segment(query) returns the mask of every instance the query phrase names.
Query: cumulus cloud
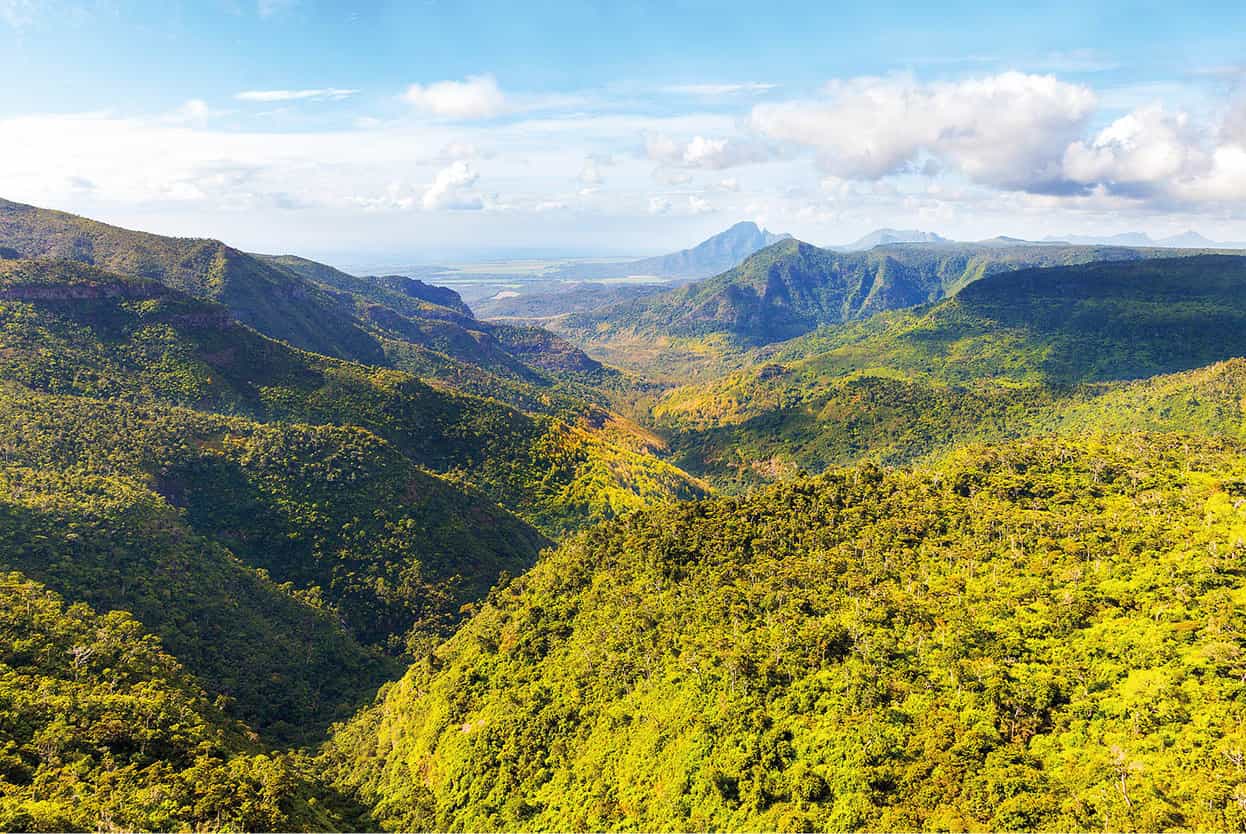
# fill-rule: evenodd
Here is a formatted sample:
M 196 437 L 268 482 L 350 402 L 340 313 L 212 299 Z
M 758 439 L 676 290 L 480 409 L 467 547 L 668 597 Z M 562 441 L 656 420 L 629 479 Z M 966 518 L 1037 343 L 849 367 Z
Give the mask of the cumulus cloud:
M 956 82 L 921 83 L 909 76 L 870 77 L 831 82 L 820 100 L 757 105 L 750 116 L 750 126 L 770 138 L 813 148 L 824 171 L 843 178 L 876 179 L 932 164 L 953 167 L 974 181 L 1008 189 L 1043 191 L 1065 188 L 1060 174 L 1065 147 L 1079 138 L 1096 106 L 1096 96 L 1087 86 L 1059 81 L 1054 76 L 1008 73 Z
M 419 193 L 408 184 L 400 180 L 394 180 L 387 184 L 385 188 L 378 194 L 353 198 L 353 202 L 368 211 L 409 210 L 417 205 Z
M 688 201 L 689 213 L 695 215 L 711 213 L 715 210 L 711 204 L 706 200 L 695 195 L 690 195 Z
M 423 193 L 422 204 L 426 210 L 478 210 L 484 207 L 481 197 L 466 192 L 478 180 L 478 173 L 465 161 L 459 160 L 439 171 L 431 184 Z
M 489 118 L 500 114 L 506 110 L 506 98 L 493 76 L 489 75 L 469 76 L 465 81 L 442 81 L 426 85 L 412 84 L 402 97 L 417 109 L 430 115 L 441 118 L 465 120 Z
M 326 88 L 319 89 L 283 90 L 255 90 L 243 91 L 235 94 L 234 98 L 241 101 L 270 103 L 277 102 L 302 101 L 335 101 L 344 99 L 359 93 L 354 89 Z
M 719 170 L 746 164 L 765 161 L 769 156 L 767 148 L 758 142 L 733 138 L 709 138 L 699 135 L 684 143 L 662 134 L 646 136 L 646 154 L 649 159 L 666 165 L 713 170 Z
M 1199 146 L 1200 140 L 1185 113 L 1167 113 L 1161 105 L 1152 105 L 1124 116 L 1102 130 L 1091 141 L 1077 141 L 1068 146 L 1063 157 L 1064 173 L 1074 181 L 1090 184 L 1104 184 L 1115 192 L 1149 192 L 1178 178 L 1206 170 L 1211 159 Z
M 1198 125 L 1187 113 L 1169 111 L 1157 103 L 1133 111 L 1111 123 L 1091 139 L 1072 143 L 1064 154 L 1064 172 L 1069 179 L 1119 196 L 1193 203 L 1246 200 L 1246 137 L 1238 133 L 1237 111 L 1230 111 L 1220 126 Z

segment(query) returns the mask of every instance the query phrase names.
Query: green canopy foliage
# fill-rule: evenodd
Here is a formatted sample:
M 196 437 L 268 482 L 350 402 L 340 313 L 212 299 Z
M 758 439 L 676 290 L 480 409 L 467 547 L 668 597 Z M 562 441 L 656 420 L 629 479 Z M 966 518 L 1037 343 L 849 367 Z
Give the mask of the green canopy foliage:
M 375 808 L 377 820 L 393 829 L 648 830 L 906 830 L 927 829 L 1084 830 L 1237 829 L 1246 824 L 1246 713 L 1242 576 L 1246 544 L 1242 448 L 1229 442 L 1164 435 L 1130 435 L 964 449 L 938 468 L 911 473 L 862 467 L 724 499 L 643 512 L 580 534 L 503 591 L 426 663 L 417 664 L 374 708 L 340 731 L 328 753 L 338 780 Z

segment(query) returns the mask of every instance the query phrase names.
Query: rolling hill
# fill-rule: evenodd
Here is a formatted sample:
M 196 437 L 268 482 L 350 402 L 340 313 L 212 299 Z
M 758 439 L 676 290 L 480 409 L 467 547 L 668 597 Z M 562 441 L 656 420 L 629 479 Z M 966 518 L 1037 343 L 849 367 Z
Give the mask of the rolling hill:
M 597 435 L 552 418 L 523 414 L 500 403 L 434 388 L 402 372 L 363 366 L 296 350 L 236 322 L 225 307 L 191 298 L 154 281 L 114 275 L 75 261 L 0 261 L 1 474 L 12 491 L 0 529 L 10 543 L 1 561 L 72 599 L 131 612 L 215 693 L 230 698 L 234 714 L 274 740 L 305 740 L 346 715 L 396 669 L 382 654 L 414 653 L 452 631 L 464 606 L 480 599 L 501 576 L 525 571 L 548 540 L 497 502 L 553 535 L 651 502 L 703 495 L 704 487 L 667 463 L 609 444 Z
M 376 364 L 384 360 L 380 346 L 329 291 L 217 241 L 191 238 L 173 238 L 118 228 L 74 215 L 0 200 L 0 244 L 20 258 L 70 260 L 92 265 L 111 272 L 153 280 L 196 297 L 224 304 L 237 319 L 272 337 L 314 352 Z

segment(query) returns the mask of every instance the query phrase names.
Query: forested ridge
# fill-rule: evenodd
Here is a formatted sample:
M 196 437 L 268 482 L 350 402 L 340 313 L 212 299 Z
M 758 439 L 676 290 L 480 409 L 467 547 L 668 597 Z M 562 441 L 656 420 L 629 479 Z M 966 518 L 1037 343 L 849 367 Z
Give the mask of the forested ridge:
M 1246 548 L 1242 448 L 1234 443 L 1167 435 L 1128 434 L 964 449 L 938 468 L 909 473 L 864 466 L 734 497 L 642 513 L 585 531 L 496 595 L 474 619 L 336 737 L 328 753 L 343 784 L 356 787 L 382 824 L 395 829 L 911 830 L 916 829 L 1235 829 L 1244 825 L 1242 564 Z
M 739 350 L 783 342 L 825 326 L 861 321 L 880 313 L 940 301 L 985 278 L 1027 269 L 1160 259 L 1207 254 L 1207 250 L 1140 248 L 992 241 L 974 244 L 948 242 L 886 245 L 859 252 L 830 251 L 793 239 L 775 243 L 714 278 L 593 310 L 549 319 L 551 326 L 622 366 L 636 368 L 666 380 L 708 375 L 731 365 Z
M 757 351 L 743 370 L 667 391 L 651 406 L 652 420 L 668 435 L 677 463 L 729 489 L 860 460 L 903 464 L 945 452 L 966 441 L 1003 440 L 1037 434 L 1140 428 L 1240 436 L 1246 383 L 1238 357 L 1246 356 L 1245 259 L 1235 256 L 1188 256 L 1014 272 L 981 279 L 942 303 L 884 314 L 860 323 L 824 329 Z
M 195 300 L 153 281 L 114 275 L 70 261 L 0 261 L 0 335 L 6 348 L 0 355 L 0 377 L 39 391 L 176 404 L 208 411 L 246 415 L 259 420 L 360 426 L 384 438 L 417 463 L 476 489 L 548 532 L 559 532 L 655 499 L 700 495 L 704 487 L 670 465 L 588 428 L 546 415 L 526 413 L 494 400 L 427 383 L 406 372 L 357 364 L 300 351 L 240 325 L 220 306 Z

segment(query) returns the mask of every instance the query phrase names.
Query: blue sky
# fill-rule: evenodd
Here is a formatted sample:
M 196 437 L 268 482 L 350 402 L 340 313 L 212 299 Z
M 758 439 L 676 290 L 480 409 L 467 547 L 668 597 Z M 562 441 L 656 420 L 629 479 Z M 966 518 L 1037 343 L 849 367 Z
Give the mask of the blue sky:
M 162 232 L 217 236 L 248 248 L 346 259 L 384 256 L 415 261 L 514 253 L 646 253 L 685 245 L 743 218 L 820 243 L 847 241 L 877 226 L 919 227 L 962 238 L 1144 230 L 1160 236 L 1193 227 L 1217 239 L 1246 240 L 1246 108 L 1242 94 L 1246 8 L 1237 3 L 1052 3 L 1036 10 L 1031 4 L 633 3 L 316 3 L 309 0 L 161 3 L 0 0 L 0 132 L 0 195 Z

